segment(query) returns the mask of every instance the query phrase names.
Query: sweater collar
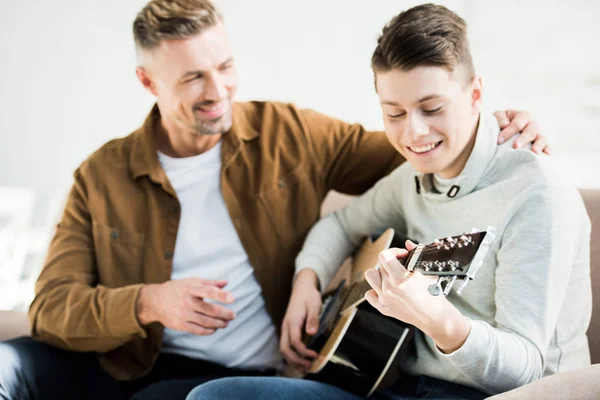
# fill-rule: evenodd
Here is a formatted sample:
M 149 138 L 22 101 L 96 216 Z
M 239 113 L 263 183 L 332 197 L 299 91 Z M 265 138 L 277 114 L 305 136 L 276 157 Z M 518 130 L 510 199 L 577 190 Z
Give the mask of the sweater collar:
M 493 115 L 487 115 L 480 112 L 479 122 L 473 149 L 462 172 L 458 176 L 449 179 L 445 179 L 436 174 L 420 174 L 415 170 L 415 181 L 417 188 L 417 193 L 422 194 L 426 199 L 437 201 L 450 201 L 468 194 L 472 192 L 480 181 L 488 167 L 497 149 L 497 139 L 499 131 L 499 127 L 497 121 Z

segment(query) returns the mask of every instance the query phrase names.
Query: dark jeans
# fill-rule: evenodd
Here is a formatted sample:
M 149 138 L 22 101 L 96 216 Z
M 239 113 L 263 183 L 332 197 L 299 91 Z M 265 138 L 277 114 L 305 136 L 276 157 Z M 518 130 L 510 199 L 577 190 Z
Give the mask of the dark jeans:
M 30 338 L 24 337 L 5 342 L 0 342 L 0 400 L 51 399 L 98 399 L 109 400 L 134 399 L 184 399 L 191 390 L 200 384 L 216 378 L 232 376 L 274 375 L 274 371 L 261 372 L 231 369 L 205 361 L 192 359 L 182 356 L 170 354 L 161 354 L 152 370 L 147 376 L 126 382 L 118 382 L 102 370 L 94 354 L 88 353 L 79 353 L 61 350 L 49 345 L 37 342 Z

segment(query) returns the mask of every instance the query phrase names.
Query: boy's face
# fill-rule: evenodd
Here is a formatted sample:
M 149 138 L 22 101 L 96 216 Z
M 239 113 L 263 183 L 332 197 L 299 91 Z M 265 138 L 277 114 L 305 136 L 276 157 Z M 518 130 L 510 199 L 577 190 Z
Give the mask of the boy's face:
M 459 175 L 470 155 L 475 139 L 482 91 L 480 78 L 475 78 L 466 84 L 462 67 L 457 67 L 453 72 L 441 67 L 423 66 L 408 71 L 396 69 L 384 72 L 376 72 L 376 86 L 382 109 L 387 137 L 391 143 L 407 160 L 420 173 L 436 173 L 445 178 L 451 178 Z

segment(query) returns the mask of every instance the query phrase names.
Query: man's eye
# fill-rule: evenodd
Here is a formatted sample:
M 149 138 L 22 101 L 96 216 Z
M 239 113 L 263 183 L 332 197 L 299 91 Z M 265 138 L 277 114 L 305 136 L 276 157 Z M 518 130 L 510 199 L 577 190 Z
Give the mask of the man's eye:
M 424 110 L 422 111 L 426 114 L 434 114 L 440 111 L 443 107 L 444 106 L 441 106 L 437 108 L 432 110 Z
M 201 75 L 197 75 L 185 81 L 185 83 L 190 83 L 197 80 L 202 79 L 203 76 Z

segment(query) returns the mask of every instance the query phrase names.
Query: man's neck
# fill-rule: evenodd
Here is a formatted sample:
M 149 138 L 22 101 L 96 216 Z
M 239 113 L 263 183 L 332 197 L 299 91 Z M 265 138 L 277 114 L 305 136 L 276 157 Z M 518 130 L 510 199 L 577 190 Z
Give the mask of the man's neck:
M 221 139 L 223 134 L 203 135 L 192 132 L 175 131 L 178 128 L 171 127 L 162 120 L 156 132 L 157 148 L 160 152 L 170 157 L 177 158 L 192 157 L 206 152 L 213 148 Z

